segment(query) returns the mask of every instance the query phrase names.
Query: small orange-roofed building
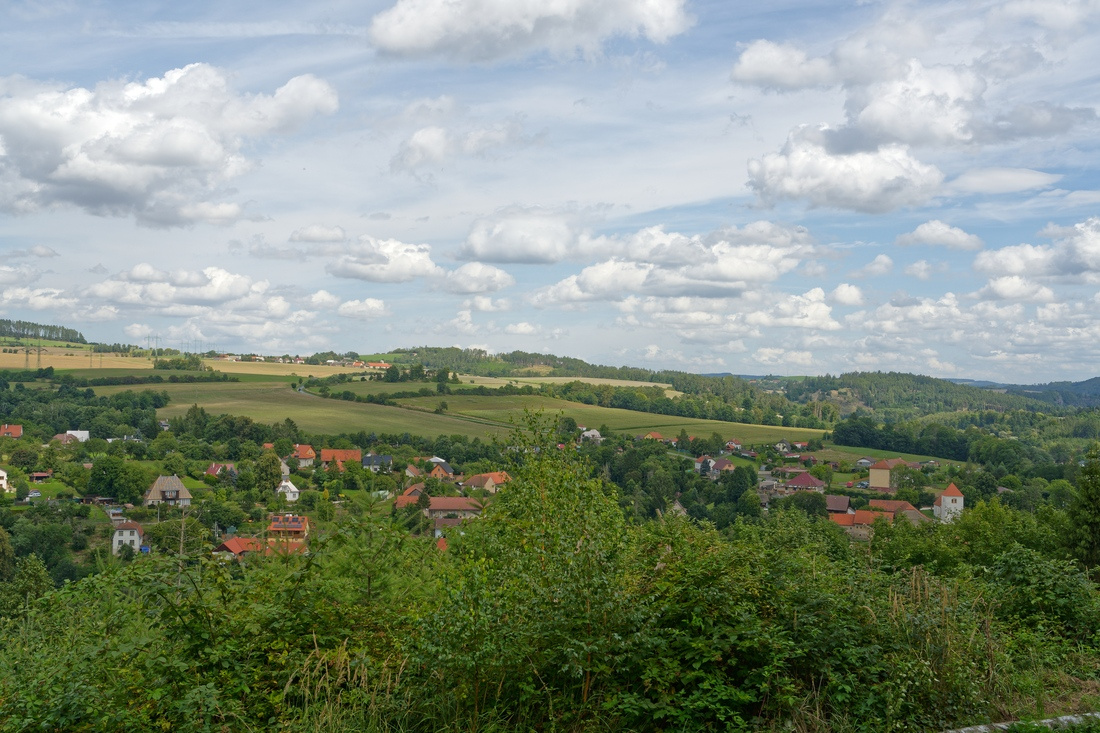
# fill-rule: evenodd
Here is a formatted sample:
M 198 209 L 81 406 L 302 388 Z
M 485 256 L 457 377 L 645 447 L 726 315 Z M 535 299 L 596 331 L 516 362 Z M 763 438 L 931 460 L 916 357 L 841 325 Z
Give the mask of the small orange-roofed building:
M 933 513 L 936 519 L 947 524 L 951 522 L 962 513 L 964 506 L 964 496 L 953 482 L 947 488 L 935 501 L 933 505 Z

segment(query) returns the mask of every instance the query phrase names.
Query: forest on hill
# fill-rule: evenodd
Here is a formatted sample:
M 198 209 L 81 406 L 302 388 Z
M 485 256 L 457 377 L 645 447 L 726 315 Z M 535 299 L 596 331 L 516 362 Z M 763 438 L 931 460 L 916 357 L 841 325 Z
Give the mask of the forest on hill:
M 85 337 L 77 330 L 61 326 L 41 324 L 29 321 L 5 319 L 0 319 L 0 337 L 4 338 L 25 339 L 39 339 L 51 341 L 86 344 Z
M 835 376 L 808 377 L 788 380 L 784 383 L 786 396 L 797 403 L 810 400 L 836 401 L 843 395 L 886 421 L 895 421 L 932 413 L 1024 410 L 1060 412 L 1059 408 L 1032 395 L 1012 394 L 915 374 L 892 372 L 854 372 Z

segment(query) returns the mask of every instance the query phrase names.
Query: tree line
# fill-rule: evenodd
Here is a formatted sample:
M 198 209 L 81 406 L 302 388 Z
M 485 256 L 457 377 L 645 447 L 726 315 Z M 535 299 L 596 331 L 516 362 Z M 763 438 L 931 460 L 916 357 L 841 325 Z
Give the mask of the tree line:
M 56 325 L 41 324 L 22 320 L 0 319 L 0 337 L 8 337 L 20 339 L 38 339 L 83 344 L 87 343 L 84 336 L 78 331 L 74 329 Z

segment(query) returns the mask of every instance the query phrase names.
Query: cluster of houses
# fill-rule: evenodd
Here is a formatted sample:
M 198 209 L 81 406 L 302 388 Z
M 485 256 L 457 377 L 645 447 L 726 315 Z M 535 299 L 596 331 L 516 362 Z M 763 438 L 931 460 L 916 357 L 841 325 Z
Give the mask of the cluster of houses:
M 864 509 L 855 510 L 850 507 L 850 497 L 825 494 L 830 520 L 842 527 L 855 539 L 868 539 L 875 521 L 880 518 L 890 522 L 901 519 L 917 524 L 933 521 L 927 514 L 906 501 L 873 498 Z M 801 454 L 807 447 L 805 443 L 781 441 L 774 447 L 786 458 L 805 461 L 800 465 L 781 466 L 759 474 L 758 490 L 762 505 L 766 508 L 771 500 L 801 492 L 826 493 L 826 482 L 812 474 L 805 464 L 817 464 L 815 457 Z M 891 473 L 899 467 L 920 470 L 936 462 L 923 464 L 896 458 L 876 460 L 864 457 L 855 462 L 859 468 L 868 470 L 868 481 L 859 487 L 887 494 L 894 492 Z M 944 523 L 952 522 L 964 509 L 964 496 L 952 482 L 935 500 L 931 508 L 933 518 Z M 703 455 L 695 459 L 694 467 L 697 472 L 713 480 L 719 479 L 723 473 L 735 470 L 735 464 L 727 458 Z M 746 458 L 755 458 L 757 453 L 743 450 L 740 441 L 732 440 L 726 444 L 727 449 Z M 649 433 L 641 438 L 663 440 L 659 433 Z M 835 464 L 830 464 L 834 471 L 839 467 Z
M 284 363 L 300 365 L 308 364 L 306 358 L 299 356 L 266 356 L 253 354 L 243 355 L 228 353 L 220 353 L 214 357 L 216 361 L 237 362 L 251 362 Z M 392 365 L 383 361 L 379 362 L 367 361 L 356 359 L 346 358 L 342 359 L 329 359 L 324 362 L 325 365 L 367 369 L 385 370 Z
M 866 540 L 870 538 L 874 523 L 881 519 L 891 523 L 902 520 L 918 525 L 932 521 L 925 513 L 919 510 L 907 501 L 897 500 L 871 499 L 865 509 L 853 510 L 850 506 L 850 498 L 846 496 L 826 495 L 827 508 L 830 521 L 844 528 L 849 535 L 856 539 Z M 949 524 L 963 512 L 964 500 L 961 492 L 952 482 L 947 488 L 935 501 L 932 509 L 935 520 Z
M 278 554 L 297 554 L 306 552 L 310 529 L 308 516 L 292 514 L 276 514 L 272 516 L 263 538 L 245 537 L 232 537 L 219 545 L 213 552 L 222 556 L 240 558 L 251 553 L 267 555 Z M 127 545 L 133 552 L 149 553 L 150 549 L 144 542 L 144 529 L 140 524 L 130 521 L 124 521 L 115 525 L 111 541 L 112 554 L 119 555 Z

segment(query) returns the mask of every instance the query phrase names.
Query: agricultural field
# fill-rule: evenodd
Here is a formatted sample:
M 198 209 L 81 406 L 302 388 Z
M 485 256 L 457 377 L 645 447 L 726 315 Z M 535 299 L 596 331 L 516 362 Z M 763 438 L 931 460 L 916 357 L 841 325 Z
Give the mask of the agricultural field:
M 394 407 L 325 399 L 293 390 L 289 380 L 160 384 L 147 387 L 169 393 L 171 400 L 169 406 L 158 411 L 158 417 L 167 418 L 184 414 L 195 403 L 215 415 L 223 413 L 247 416 L 259 422 L 270 424 L 289 418 L 308 432 L 334 434 L 344 432 L 410 433 L 429 436 L 458 434 L 483 438 L 506 433 L 509 428 L 500 425 L 445 415 L 438 415 Z M 135 388 L 130 386 L 95 387 L 97 394 L 107 395 Z
M 75 344 L 68 348 L 63 345 L 44 347 L 41 354 L 41 368 L 52 367 L 56 370 L 82 370 L 90 372 L 97 371 L 122 370 L 129 371 L 140 370 L 144 371 L 152 369 L 152 360 L 142 357 L 130 357 L 117 354 L 92 354 L 86 345 Z M 0 353 L 0 369 L 21 370 L 25 368 L 39 369 L 39 356 L 36 348 L 32 346 L 29 355 L 21 349 L 16 353 Z
M 403 399 L 399 403 L 433 411 L 441 401 L 447 402 L 447 413 L 479 418 L 504 423 L 525 409 L 542 410 L 549 414 L 561 413 L 576 420 L 578 424 L 593 428 L 605 425 L 613 431 L 640 434 L 656 431 L 667 437 L 676 437 L 682 429 L 694 436 L 708 436 L 715 432 L 728 439 L 737 438 L 749 444 L 772 442 L 785 438 L 792 440 L 808 440 L 822 437 L 824 431 L 818 430 L 742 424 L 660 415 L 613 408 L 607 408 L 532 395 L 524 395 L 501 397 L 451 395 Z
M 332 393 L 338 393 L 349 391 L 356 395 L 388 395 L 401 392 L 416 392 L 422 389 L 429 389 L 433 394 L 437 391 L 435 383 L 415 382 L 353 381 L 330 386 Z M 460 389 L 463 385 L 452 385 L 451 389 Z M 317 392 L 316 388 L 312 388 L 311 392 Z
M 247 375 L 262 375 L 268 377 L 310 377 L 325 377 L 343 373 L 362 373 L 364 369 L 326 365 L 315 365 L 269 362 L 250 362 L 203 359 L 203 364 L 213 370 L 230 374 L 236 376 Z

